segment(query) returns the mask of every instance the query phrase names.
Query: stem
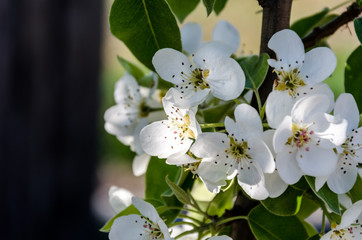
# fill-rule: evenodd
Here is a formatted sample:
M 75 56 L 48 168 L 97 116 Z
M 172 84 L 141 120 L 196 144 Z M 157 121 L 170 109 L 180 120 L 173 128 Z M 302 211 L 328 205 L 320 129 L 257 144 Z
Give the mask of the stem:
M 198 227 L 197 225 L 192 223 L 193 222 L 189 222 L 179 221 L 180 222 L 175 222 L 171 224 L 170 224 L 169 228 L 170 227 L 181 225 L 189 225 L 193 227 L 194 228 L 198 228 Z
M 200 124 L 200 127 L 203 128 L 212 128 L 219 127 L 223 127 L 225 126 L 224 123 L 203 123 L 205 124 Z
M 233 101 L 237 104 L 241 104 L 242 102 L 238 99 L 233 99 Z M 244 99 L 245 99 L 245 98 L 244 97 Z
M 347 4 L 348 3 L 354 2 L 354 0 L 348 0 L 346 1 L 341 3 L 335 6 L 328 10 L 331 12 Z
M 203 223 L 201 221 L 197 219 L 190 216 L 184 214 L 180 214 L 179 217 L 181 218 L 185 218 L 189 219 L 198 224 L 200 225 Z
M 324 235 L 325 231 L 325 221 L 326 223 L 325 219 L 325 215 L 323 211 L 322 222 L 321 230 L 320 234 Z
M 255 99 L 256 97 L 258 108 L 260 114 L 262 110 L 262 105 L 260 97 L 258 90 L 259 89 L 254 88 L 253 90 L 255 94 Z
M 233 217 L 225 219 L 222 220 L 217 222 L 216 226 L 219 226 L 224 224 L 230 222 L 237 220 L 248 220 L 248 217 L 246 216 L 235 216 L 237 217 Z

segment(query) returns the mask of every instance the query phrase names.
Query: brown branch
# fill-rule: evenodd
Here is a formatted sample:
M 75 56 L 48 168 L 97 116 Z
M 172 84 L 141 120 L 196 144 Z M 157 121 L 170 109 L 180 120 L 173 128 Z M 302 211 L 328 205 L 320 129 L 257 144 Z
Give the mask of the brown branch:
M 357 3 L 352 3 L 347 9 L 346 11 L 342 13 L 342 14 L 323 26 L 314 28 L 313 31 L 302 39 L 304 44 L 305 49 L 309 48 L 313 46 L 320 40 L 335 33 L 340 27 L 346 24 L 354 19 L 360 15 L 362 9 L 361 8 Z

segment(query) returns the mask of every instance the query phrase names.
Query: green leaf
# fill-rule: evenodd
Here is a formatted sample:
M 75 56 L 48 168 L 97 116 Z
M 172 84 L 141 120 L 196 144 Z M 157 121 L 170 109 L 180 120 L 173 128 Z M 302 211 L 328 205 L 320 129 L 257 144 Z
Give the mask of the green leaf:
M 265 53 L 264 53 L 259 56 L 257 55 L 249 56 L 237 59 L 238 62 L 242 68 L 245 74 L 246 79 L 245 88 L 248 89 L 257 89 L 260 87 L 264 80 L 268 71 L 269 67 L 267 61 L 270 57 Z
M 361 44 L 362 44 L 362 18 L 360 17 L 361 18 L 356 18 L 354 21 L 354 26 L 356 34 Z
M 306 240 L 319 240 L 320 239 L 320 235 L 318 234 L 315 235 L 310 237 Z
M 131 205 L 119 213 L 117 214 L 108 221 L 100 230 L 102 232 L 108 232 L 110 231 L 112 226 L 115 219 L 121 216 L 124 216 L 132 214 L 140 214 L 140 213 L 137 208 L 136 208 L 132 205 Z
M 361 66 L 362 52 L 362 46 L 359 46 L 358 48 L 354 50 L 347 60 L 345 70 L 345 88 L 346 92 L 351 93 L 354 97 L 358 106 L 359 110 L 359 112 L 362 112 L 362 70 Z
M 301 38 L 308 34 L 327 14 L 329 11 L 329 9 L 328 8 L 324 8 L 322 11 L 315 14 L 298 20 L 291 25 L 290 29 L 296 32 Z
M 319 209 L 320 206 L 314 201 L 308 198 L 303 196 L 302 201 L 302 203 L 299 211 L 297 215 L 297 217 L 301 219 L 302 220 L 308 217 L 318 209 Z
M 275 215 L 266 210 L 261 204 L 250 211 L 248 218 L 249 225 L 256 239 L 261 240 L 280 240 L 303 239 L 307 239 L 308 237 L 307 231 L 302 223 L 297 217 L 293 216 L 284 217 Z
M 188 194 L 180 187 L 176 184 L 169 180 L 168 175 L 166 177 L 166 181 L 169 186 L 170 187 L 172 191 L 180 202 L 186 204 L 191 204 L 191 200 Z
M 217 14 L 215 15 L 219 15 L 221 12 L 225 7 L 228 0 L 215 0 L 214 7 L 214 12 Z
M 223 193 L 222 191 L 216 195 L 210 203 L 207 214 L 208 213 L 211 216 L 216 216 L 220 217 L 224 214 L 225 210 L 229 210 L 233 207 L 234 189 L 231 187 Z
M 137 66 L 130 62 L 119 56 L 117 56 L 117 58 L 120 63 L 128 73 L 134 77 L 138 82 L 144 75 L 143 71 L 137 67 Z
M 351 199 L 353 203 L 358 201 L 362 199 L 362 180 L 359 174 L 357 174 L 357 178 L 356 182 L 353 187 L 350 191 L 350 193 Z
M 214 8 L 215 0 L 203 0 L 204 5 L 207 11 L 207 16 L 209 16 L 213 10 Z
M 172 181 L 176 181 L 179 177 L 180 171 L 179 167 L 172 165 L 166 164 L 164 159 L 159 159 L 155 157 L 152 157 L 149 163 L 146 173 L 145 179 L 146 183 L 145 196 L 146 199 L 154 199 L 159 201 L 164 202 L 161 196 L 164 192 L 170 189 L 168 185 L 165 180 L 165 177 L 167 174 Z
M 125 43 L 125 44 L 139 61 L 149 68 L 153 70 L 152 58 L 156 51 L 162 48 L 172 48 L 181 51 L 181 41 L 180 32 L 176 20 L 167 3 L 163 0 L 115 0 L 111 8 L 110 16 L 109 20 L 110 24 L 110 29 L 113 35 Z
M 303 220 L 301 220 L 303 225 L 307 232 L 309 236 L 313 236 L 317 234 L 318 234 L 318 233 L 315 227 L 313 226 L 308 222 Z
M 230 110 L 235 104 L 234 102 L 230 101 L 223 103 L 216 106 L 212 107 L 202 110 L 202 114 L 203 112 L 205 122 L 210 123 L 216 123 L 221 121 L 226 114 L 226 113 L 230 111 Z
M 283 216 L 289 216 L 296 215 L 299 211 L 301 205 L 303 193 L 303 191 L 297 190 L 289 186 L 287 190 L 280 196 L 276 198 L 268 198 L 262 201 L 261 202 L 264 207 L 272 213 L 276 215 Z
M 200 1 L 198 0 L 166 0 L 171 8 L 173 12 L 181 23 L 182 23 L 187 16 L 195 9 Z
M 315 178 L 310 176 L 305 176 L 305 178 L 313 191 L 319 198 L 325 202 L 332 211 L 338 214 L 340 214 L 339 205 L 338 195 L 331 191 L 326 184 L 317 192 L 315 188 Z

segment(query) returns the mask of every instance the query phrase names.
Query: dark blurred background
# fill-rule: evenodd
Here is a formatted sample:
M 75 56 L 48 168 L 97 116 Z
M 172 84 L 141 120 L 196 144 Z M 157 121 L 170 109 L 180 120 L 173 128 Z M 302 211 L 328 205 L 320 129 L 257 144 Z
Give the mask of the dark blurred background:
M 113 85 L 124 72 L 116 60 L 116 55 L 120 55 L 134 63 L 138 62 L 122 43 L 110 35 L 107 20 L 112 0 L 0 0 L 0 240 L 36 240 L 108 239 L 108 235 L 97 230 L 114 214 L 109 206 L 107 192 L 110 185 L 115 184 L 129 189 L 139 197 L 143 196 L 143 177 L 135 178 L 129 169 L 133 155 L 128 149 L 103 130 L 103 112 L 113 104 Z M 258 53 L 261 21 L 260 8 L 255 0 L 244 1 L 230 0 L 225 10 L 217 18 L 213 13 L 208 19 L 201 3 L 185 22 L 194 21 L 200 22 L 204 30 L 204 40 L 210 40 L 213 27 L 219 19 L 227 19 L 238 28 L 241 34 L 242 44 L 239 49 L 240 54 Z M 338 55 L 339 64 L 332 78 L 328 80 L 336 94 L 343 92 L 343 63 L 357 43 L 356 37 L 349 34 L 347 27 L 338 32 L 331 40 L 331 46 Z M 306 0 L 293 2 L 292 21 L 320 10 L 328 3 L 321 1 L 312 13 L 309 4 L 316 4 L 314 0 Z M 332 6 L 338 4 L 339 0 L 330 0 L 327 5 Z M 200 199 L 208 194 L 203 194 L 194 197 Z

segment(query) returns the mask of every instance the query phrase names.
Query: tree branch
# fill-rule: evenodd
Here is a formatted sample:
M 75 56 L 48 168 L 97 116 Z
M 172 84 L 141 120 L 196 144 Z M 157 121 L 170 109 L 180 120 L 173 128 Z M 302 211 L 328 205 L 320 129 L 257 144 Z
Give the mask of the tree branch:
M 313 31 L 302 39 L 304 44 L 305 49 L 309 48 L 313 46 L 320 40 L 326 37 L 331 35 L 335 32 L 342 26 L 346 24 L 354 19 L 360 15 L 362 9 L 361 8 L 357 3 L 352 3 L 347 9 L 347 10 L 337 17 L 325 25 L 321 27 L 317 27 L 313 29 Z

